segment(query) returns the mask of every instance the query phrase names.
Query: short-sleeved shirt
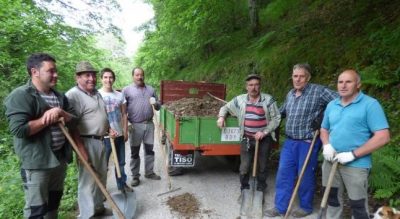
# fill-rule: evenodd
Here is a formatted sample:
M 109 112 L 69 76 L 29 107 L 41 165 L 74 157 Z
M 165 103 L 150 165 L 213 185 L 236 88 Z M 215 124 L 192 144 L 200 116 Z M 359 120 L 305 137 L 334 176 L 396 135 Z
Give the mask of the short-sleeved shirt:
M 124 95 L 120 92 L 113 90 L 111 92 L 107 92 L 100 89 L 99 91 L 105 103 L 109 122 L 112 129 L 118 132 L 118 136 L 123 136 L 122 118 L 121 105 L 125 104 L 126 102 Z
M 346 106 L 342 106 L 340 98 L 335 99 L 328 104 L 321 127 L 329 131 L 329 141 L 337 152 L 346 152 L 351 151 L 365 144 L 372 136 L 374 132 L 389 128 L 388 122 L 381 106 L 377 100 L 361 92 L 359 92 L 358 96 L 349 104 Z M 346 164 L 348 166 L 362 168 L 371 168 L 371 155 L 366 155 Z
M 122 92 L 126 99 L 128 119 L 130 123 L 139 123 L 152 120 L 153 116 L 153 110 L 149 100 L 152 96 L 157 100 L 158 100 L 157 96 L 155 92 L 154 88 L 148 85 L 144 85 L 144 87 L 142 87 L 132 84 L 124 88 Z
M 104 136 L 108 131 L 109 126 L 104 102 L 101 95 L 96 91 L 91 95 L 82 90 L 77 86 L 76 86 L 67 91 L 66 95 L 71 105 L 74 109 L 78 118 L 77 127 L 81 135 L 89 135 Z
M 286 117 L 285 133 L 287 137 L 294 139 L 302 140 L 313 139 L 313 130 L 311 126 L 312 122 L 317 119 L 320 113 L 322 113 L 328 103 L 332 100 L 338 97 L 338 94 L 334 91 L 324 86 L 316 84 L 308 83 L 303 90 L 300 96 L 296 96 L 296 92 L 294 88 L 287 94 L 286 99 L 280 110 L 283 118 Z

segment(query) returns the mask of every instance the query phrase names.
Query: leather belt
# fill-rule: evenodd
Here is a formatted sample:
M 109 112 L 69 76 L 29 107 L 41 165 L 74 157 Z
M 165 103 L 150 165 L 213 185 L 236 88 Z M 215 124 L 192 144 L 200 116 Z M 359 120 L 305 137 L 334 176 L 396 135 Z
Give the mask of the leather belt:
M 104 138 L 104 136 L 90 135 L 80 135 L 80 137 L 86 138 L 90 138 L 99 140 L 103 140 Z

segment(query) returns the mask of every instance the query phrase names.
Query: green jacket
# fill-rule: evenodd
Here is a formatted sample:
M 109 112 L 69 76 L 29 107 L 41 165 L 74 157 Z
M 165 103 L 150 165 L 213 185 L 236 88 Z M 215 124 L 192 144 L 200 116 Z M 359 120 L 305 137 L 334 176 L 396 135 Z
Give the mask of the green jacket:
M 268 124 L 263 131 L 265 134 L 270 134 L 272 138 L 276 141 L 274 130 L 279 126 L 281 120 L 281 116 L 277 104 L 275 100 L 271 95 L 267 94 L 261 93 L 260 102 L 262 102 L 263 107 Z M 241 134 L 241 137 L 243 137 L 244 131 L 244 123 L 246 108 L 246 104 L 248 100 L 248 94 L 243 94 L 234 98 L 220 109 L 219 113 L 219 117 L 226 117 L 228 111 L 232 115 L 237 117 Z
M 27 169 L 45 169 L 57 167 L 60 163 L 54 154 L 51 149 L 51 142 L 52 144 L 50 127 L 47 127 L 34 135 L 29 136 L 29 121 L 40 118 L 50 106 L 42 98 L 30 80 L 29 79 L 28 83 L 15 89 L 5 98 L 6 115 L 9 122 L 9 127 L 11 132 L 14 136 L 14 148 L 22 163 L 22 168 Z M 53 90 L 59 101 L 61 108 L 73 115 L 74 115 L 73 108 L 68 103 L 67 97 Z M 66 142 L 63 148 L 64 150 L 64 155 L 69 163 L 72 159 L 72 152 L 71 147 L 66 138 Z

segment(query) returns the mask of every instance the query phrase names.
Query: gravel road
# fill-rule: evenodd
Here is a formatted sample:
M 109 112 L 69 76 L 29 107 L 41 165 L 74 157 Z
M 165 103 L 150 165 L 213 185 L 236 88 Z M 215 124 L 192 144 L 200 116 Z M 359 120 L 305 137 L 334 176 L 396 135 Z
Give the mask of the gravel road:
M 190 193 L 197 199 L 200 204 L 200 209 L 197 216 L 189 218 L 202 219 L 235 219 L 239 218 L 239 213 L 240 205 L 237 200 L 239 195 L 239 180 L 238 173 L 233 172 L 230 164 L 224 157 L 196 156 L 195 167 L 189 169 L 181 176 L 171 177 L 172 189 L 181 188 L 180 190 L 157 197 L 158 194 L 169 191 L 167 177 L 163 165 L 163 161 L 162 151 L 158 144 L 158 140 L 155 140 L 155 151 L 156 155 L 155 172 L 163 178 L 159 181 L 150 180 L 142 177 L 140 185 L 134 188 L 137 198 L 137 211 L 136 218 L 143 219 L 184 219 L 188 218 L 176 212 L 171 211 L 166 202 L 172 197 L 186 193 Z M 268 178 L 268 187 L 265 196 L 264 209 L 270 209 L 273 205 L 275 176 L 276 172 L 276 167 L 270 170 L 270 174 Z M 108 178 L 107 187 L 110 193 L 117 192 L 113 171 L 109 171 Z M 128 175 L 128 183 L 131 179 L 129 168 L 130 154 L 129 145 L 127 142 L 126 147 L 126 163 L 125 170 Z M 319 203 L 315 203 L 315 209 L 313 214 L 304 219 L 316 218 L 318 213 Z M 143 176 L 143 160 L 142 158 L 141 172 Z M 114 169 L 111 161 L 109 170 Z M 104 217 L 100 219 L 108 219 L 113 217 Z M 141 151 L 141 157 L 143 157 L 143 151 Z

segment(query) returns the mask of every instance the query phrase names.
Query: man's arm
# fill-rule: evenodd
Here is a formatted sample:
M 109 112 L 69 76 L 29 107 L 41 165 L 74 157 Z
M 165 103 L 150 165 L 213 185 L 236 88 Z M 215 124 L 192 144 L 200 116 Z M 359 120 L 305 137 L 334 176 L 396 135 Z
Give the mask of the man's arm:
M 122 123 L 123 129 L 124 141 L 126 142 L 128 139 L 128 123 L 126 109 L 126 104 L 121 104 L 121 108 L 120 106 L 122 117 Z
M 390 134 L 389 129 L 382 129 L 384 130 L 379 130 L 374 132 L 373 137 L 368 140 L 365 144 L 354 150 L 353 151 L 354 156 L 358 158 L 369 154 L 382 147 L 390 141 Z
M 320 138 L 323 145 L 329 144 L 329 133 L 327 129 L 323 128 L 321 128 L 320 131 Z
M 89 158 L 88 153 L 83 142 L 81 138 L 78 130 L 76 129 L 70 130 L 71 136 L 77 146 L 79 151 L 85 160 L 89 162 Z
M 61 117 L 63 117 L 65 121 L 70 121 L 72 117 L 71 115 L 60 108 L 59 107 L 55 107 L 45 111 L 45 113 L 39 118 L 34 120 L 30 120 L 28 123 L 29 129 L 29 136 L 31 136 L 39 132 L 46 127 L 53 124 L 57 123 Z
M 230 101 L 222 107 L 221 107 L 218 115 L 217 126 L 221 128 L 224 127 L 225 127 L 225 117 L 227 116 L 228 112 L 232 114 L 233 115 L 237 116 L 237 103 L 238 105 L 237 101 L 237 97 L 236 97 Z

